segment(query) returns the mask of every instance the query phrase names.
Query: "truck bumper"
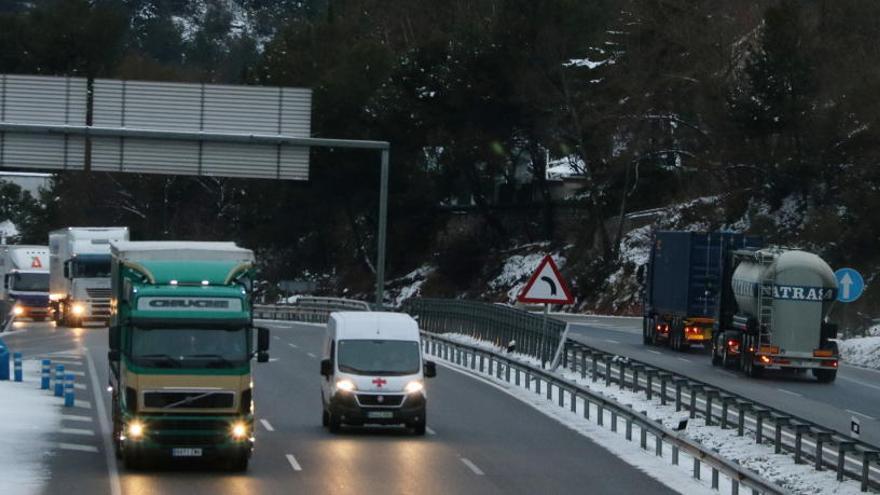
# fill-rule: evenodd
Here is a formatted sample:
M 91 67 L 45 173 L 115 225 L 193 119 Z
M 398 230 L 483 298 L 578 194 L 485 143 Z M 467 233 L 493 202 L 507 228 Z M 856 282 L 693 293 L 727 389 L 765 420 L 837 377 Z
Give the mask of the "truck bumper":
M 144 426 L 145 431 L 142 437 L 137 439 L 125 438 L 122 442 L 123 450 L 127 453 L 148 457 L 161 458 L 184 458 L 205 459 L 228 458 L 244 454 L 250 456 L 254 447 L 254 438 L 253 417 L 242 419 L 231 417 L 213 417 L 200 421 L 191 417 L 186 418 L 162 417 L 157 418 L 146 416 L 138 419 Z M 247 434 L 239 439 L 234 438 L 231 432 L 232 424 L 242 420 L 247 427 Z
M 810 356 L 797 356 L 775 355 L 757 354 L 754 359 L 754 364 L 760 365 L 766 369 L 785 369 L 789 368 L 802 369 L 823 369 L 834 370 L 838 368 L 839 362 L 839 356 L 821 357 L 821 358 Z

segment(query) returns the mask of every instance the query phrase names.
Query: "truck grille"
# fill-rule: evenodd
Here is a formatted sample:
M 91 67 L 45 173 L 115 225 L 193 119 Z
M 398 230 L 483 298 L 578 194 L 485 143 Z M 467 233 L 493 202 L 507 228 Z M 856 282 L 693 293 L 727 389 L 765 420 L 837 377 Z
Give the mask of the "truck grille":
M 401 394 L 357 394 L 358 403 L 362 406 L 385 407 L 397 407 L 401 405 L 405 396 Z
M 107 288 L 87 288 L 86 292 L 89 298 L 94 299 L 110 299 L 111 295 L 111 289 Z
M 214 392 L 193 391 L 189 392 L 144 392 L 144 403 L 145 407 L 156 408 L 161 408 L 174 405 L 173 408 L 229 408 L 233 406 L 234 400 L 234 393 L 230 392 Z

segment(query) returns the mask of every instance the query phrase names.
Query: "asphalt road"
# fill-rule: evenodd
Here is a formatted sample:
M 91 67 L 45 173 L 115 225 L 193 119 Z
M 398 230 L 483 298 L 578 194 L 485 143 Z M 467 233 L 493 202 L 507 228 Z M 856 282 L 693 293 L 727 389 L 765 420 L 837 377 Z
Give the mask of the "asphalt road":
M 605 351 L 625 356 L 707 382 L 722 389 L 737 393 L 786 412 L 837 430 L 843 433 L 849 433 L 851 417 L 857 417 L 861 423 L 861 439 L 875 445 L 880 445 L 880 372 L 841 364 L 836 381 L 830 384 L 820 384 L 810 375 L 768 370 L 761 379 L 749 379 L 740 372 L 713 367 L 707 350 L 696 347 L 684 352 L 675 352 L 666 347 L 647 346 L 642 343 L 641 319 L 592 318 L 586 323 L 571 323 L 569 337 Z
M 247 473 L 229 473 L 212 466 L 196 463 L 165 463 L 142 471 L 128 471 L 108 456 L 101 417 L 109 418 L 109 394 L 104 389 L 107 383 L 107 334 L 104 328 L 62 329 L 43 323 L 16 323 L 17 333 L 1 334 L 9 347 L 30 357 L 49 356 L 77 372 L 77 407 L 65 409 L 59 431 L 49 433 L 57 448 L 46 454 L 50 475 L 46 493 L 176 494 L 307 493 L 603 493 L 675 493 L 589 440 L 513 398 L 473 378 L 441 368 L 437 378 L 429 382 L 428 436 L 415 437 L 395 428 L 360 428 L 333 435 L 320 427 L 320 398 L 318 360 L 323 327 L 272 323 L 272 362 L 256 365 L 256 411 L 258 419 L 256 451 Z

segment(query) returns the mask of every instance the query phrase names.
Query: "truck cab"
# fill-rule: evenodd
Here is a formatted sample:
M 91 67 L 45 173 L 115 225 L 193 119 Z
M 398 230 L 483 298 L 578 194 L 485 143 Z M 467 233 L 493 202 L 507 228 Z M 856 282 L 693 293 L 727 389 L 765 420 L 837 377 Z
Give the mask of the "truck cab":
M 48 248 L 44 246 L 16 245 L 0 246 L 0 273 L 2 273 L 2 292 L 0 292 L 0 309 L 5 323 L 9 317 L 18 318 L 31 318 L 37 320 L 45 320 L 49 315 L 49 293 Z
M 147 457 L 220 459 L 236 470 L 246 470 L 254 445 L 254 384 L 251 363 L 255 356 L 259 362 L 268 361 L 269 330 L 253 327 L 250 283 L 253 267 L 253 253 L 229 243 L 153 242 L 120 242 L 113 245 L 111 321 L 109 358 L 112 393 L 113 435 L 116 450 L 128 467 L 137 468 Z
M 321 365 L 323 414 L 321 423 L 332 432 L 337 432 L 342 424 L 357 425 L 371 424 L 392 425 L 404 425 L 411 428 L 416 435 L 424 435 L 427 421 L 426 414 L 427 393 L 423 379 L 434 377 L 436 373 L 435 363 L 422 359 L 419 329 L 415 320 L 408 315 L 384 312 L 337 312 L 331 314 L 328 322 Z

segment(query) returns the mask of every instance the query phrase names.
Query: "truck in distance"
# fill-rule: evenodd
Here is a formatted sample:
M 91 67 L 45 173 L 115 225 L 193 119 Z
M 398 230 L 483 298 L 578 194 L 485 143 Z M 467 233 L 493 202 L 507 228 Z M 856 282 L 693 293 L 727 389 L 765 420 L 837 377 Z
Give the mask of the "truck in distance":
M 110 241 L 127 241 L 129 237 L 128 227 L 68 227 L 50 232 L 49 237 L 50 263 L 50 301 L 53 308 L 56 324 L 73 327 L 80 326 L 86 321 L 107 321 L 110 315 Z
M 46 320 L 49 316 L 49 250 L 47 246 L 29 245 L 1 245 L 0 250 L 0 273 L 3 281 L 0 293 L 0 317 L 2 317 L 2 329 L 9 322 L 10 318 L 31 318 L 37 320 Z
M 116 242 L 112 244 L 112 314 L 109 332 L 109 355 L 114 449 L 128 468 L 137 468 L 149 458 L 197 458 L 223 460 L 233 469 L 246 470 L 254 445 L 254 387 L 252 360 L 255 355 L 258 362 L 268 361 L 269 333 L 267 329 L 253 327 L 251 290 L 254 258 L 252 251 L 224 242 Z
M 712 341 L 713 330 L 720 300 L 724 297 L 723 284 L 723 267 L 728 252 L 741 248 L 761 246 L 761 238 L 736 233 L 720 232 L 715 233 L 659 231 L 654 234 L 644 281 L 643 318 L 643 340 L 645 344 L 666 345 L 675 350 L 685 350 L 692 344 L 702 344 L 707 347 Z
M 748 376 L 757 377 L 766 369 L 793 369 L 803 371 L 810 370 L 818 381 L 827 383 L 835 380 L 839 361 L 839 352 L 836 342 L 837 326 L 825 321 L 837 294 L 837 282 L 833 272 L 827 263 L 815 254 L 797 250 L 772 248 L 756 250 L 739 250 L 729 253 L 729 265 L 725 271 L 725 290 L 732 295 L 721 299 L 718 316 L 718 333 L 713 343 L 712 364 L 742 368 Z

